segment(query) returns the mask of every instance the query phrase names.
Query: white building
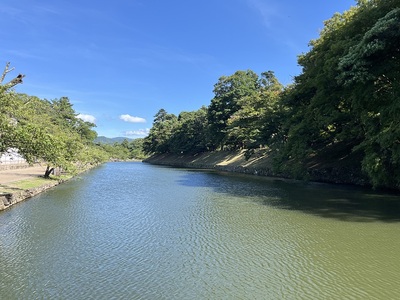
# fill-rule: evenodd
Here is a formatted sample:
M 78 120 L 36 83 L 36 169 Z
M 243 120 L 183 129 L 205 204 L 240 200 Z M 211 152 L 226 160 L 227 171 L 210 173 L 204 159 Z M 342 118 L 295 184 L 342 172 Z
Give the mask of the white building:
M 21 164 L 26 163 L 26 160 L 19 154 L 18 149 L 14 148 L 10 148 L 5 152 L 0 155 L 0 165 L 7 164 Z

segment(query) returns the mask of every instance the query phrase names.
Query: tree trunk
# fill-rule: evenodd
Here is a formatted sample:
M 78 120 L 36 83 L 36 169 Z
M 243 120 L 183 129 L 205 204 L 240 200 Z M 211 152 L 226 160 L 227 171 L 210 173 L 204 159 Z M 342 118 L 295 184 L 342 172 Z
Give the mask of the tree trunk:
M 44 176 L 44 178 L 49 178 L 51 173 L 54 171 L 54 168 L 50 168 L 50 166 L 47 166 Z

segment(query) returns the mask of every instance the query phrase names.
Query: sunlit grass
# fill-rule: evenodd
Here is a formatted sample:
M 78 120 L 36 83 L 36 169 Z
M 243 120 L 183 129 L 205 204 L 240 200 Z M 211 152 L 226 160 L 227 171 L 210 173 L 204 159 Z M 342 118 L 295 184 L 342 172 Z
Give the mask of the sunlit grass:
M 0 184 L 0 193 L 11 193 L 23 190 L 25 190 L 39 187 L 49 183 L 53 181 L 53 179 L 47 179 L 40 177 L 36 177 L 38 178 L 26 179 L 22 180 L 8 183 L 6 184 Z
M 29 189 L 37 188 L 55 181 L 62 181 L 70 179 L 72 176 L 67 174 L 67 175 L 56 176 L 52 176 L 48 178 L 39 177 L 12 182 L 5 184 L 0 184 L 0 194 L 11 193 L 12 193 Z
M 29 179 L 13 182 L 9 184 L 12 188 L 13 187 L 24 190 L 39 187 L 53 181 L 53 179 L 46 179 L 42 177 L 39 177 L 35 178 Z

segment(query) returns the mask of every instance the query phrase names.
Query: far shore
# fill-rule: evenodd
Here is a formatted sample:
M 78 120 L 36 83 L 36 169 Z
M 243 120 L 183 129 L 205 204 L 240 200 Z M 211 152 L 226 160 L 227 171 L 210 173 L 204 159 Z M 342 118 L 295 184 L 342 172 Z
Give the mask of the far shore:
M 257 152 L 249 158 L 246 158 L 244 149 L 236 151 L 219 151 L 207 152 L 196 154 L 158 154 L 144 160 L 144 162 L 157 165 L 161 165 L 203 169 L 213 169 L 222 171 L 242 173 L 260 176 L 276 177 L 286 179 L 297 179 L 289 174 L 276 172 L 273 167 L 272 159 L 262 151 Z M 322 165 L 321 164 L 316 167 L 309 168 L 309 177 L 306 179 L 309 181 L 338 184 L 346 184 L 362 186 L 369 186 L 365 178 L 357 171 L 349 170 L 342 166 Z
M 246 158 L 245 150 L 237 151 L 221 151 L 207 152 L 196 154 L 158 154 L 144 160 L 142 162 L 158 165 L 177 167 L 204 169 L 212 169 L 222 171 L 249 174 L 259 176 L 277 177 L 284 179 L 297 179 L 287 174 L 275 172 L 272 166 L 272 159 L 262 151 L 256 152 L 250 158 Z M 49 189 L 73 177 L 72 175 L 60 177 L 55 176 L 49 179 L 43 178 L 46 166 L 42 165 L 37 165 L 19 164 L 19 165 L 0 166 L 0 211 L 7 209 L 15 204 L 32 197 Z M 369 186 L 366 181 L 359 173 L 350 171 L 342 167 L 338 166 L 326 165 L 320 166 L 309 169 L 309 181 L 339 184 L 348 184 L 362 186 Z M 114 163 L 120 160 L 113 160 Z M 132 161 L 141 161 L 139 160 L 129 160 Z

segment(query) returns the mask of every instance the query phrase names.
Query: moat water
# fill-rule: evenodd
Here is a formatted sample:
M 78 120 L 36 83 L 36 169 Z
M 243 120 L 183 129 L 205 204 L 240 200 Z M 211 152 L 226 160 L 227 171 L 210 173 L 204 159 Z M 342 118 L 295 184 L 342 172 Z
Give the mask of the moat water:
M 168 168 L 139 163 L 108 163 L 10 209 L 0 213 L 0 299 L 265 299 L 400 299 L 400 197 L 364 189 L 322 184 L 292 182 L 275 179 L 208 171 Z

